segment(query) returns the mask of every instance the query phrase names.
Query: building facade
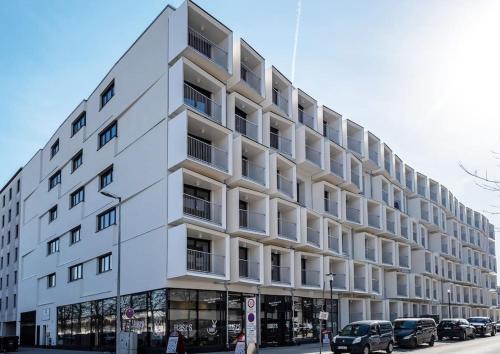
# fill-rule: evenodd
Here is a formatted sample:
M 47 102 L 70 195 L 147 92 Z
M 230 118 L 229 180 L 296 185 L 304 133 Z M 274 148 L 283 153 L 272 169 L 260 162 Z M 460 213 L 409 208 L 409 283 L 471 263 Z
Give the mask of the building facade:
M 16 335 L 17 306 L 17 296 L 19 244 L 20 231 L 21 193 L 21 183 L 22 169 L 19 169 L 0 190 L 0 198 L 1 206 L 0 213 L 1 217 L 0 242 L 0 336 Z
M 297 87 L 242 39 L 233 40 L 232 31 L 189 0 L 177 8 L 167 7 L 111 69 L 92 94 L 77 107 L 23 169 L 19 299 L 19 330 L 23 343 L 103 350 L 114 346 L 118 224 L 121 230 L 121 309 L 133 309 L 133 317 L 122 316 L 124 329 L 138 332 L 141 352 L 164 352 L 167 334 L 174 329 L 186 335 L 189 352 L 227 349 L 244 327 L 244 298 L 253 294 L 259 297 L 260 342 L 266 346 L 318 340 L 320 309 L 332 312 L 334 329 L 362 318 L 383 319 L 430 314 L 450 316 L 488 315 L 496 318 L 496 266 L 494 228 L 483 215 L 465 206 L 444 186 L 408 165 L 374 134 L 322 104 Z M 334 299 L 330 301 L 328 273 L 335 273 L 332 284 Z M 102 192 L 121 197 L 120 204 Z

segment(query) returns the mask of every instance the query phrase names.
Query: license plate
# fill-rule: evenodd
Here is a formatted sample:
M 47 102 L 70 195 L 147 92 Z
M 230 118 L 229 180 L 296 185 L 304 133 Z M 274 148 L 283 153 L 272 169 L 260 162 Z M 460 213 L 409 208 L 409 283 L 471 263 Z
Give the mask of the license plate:
M 338 349 L 341 350 L 347 350 L 347 346 L 338 346 Z

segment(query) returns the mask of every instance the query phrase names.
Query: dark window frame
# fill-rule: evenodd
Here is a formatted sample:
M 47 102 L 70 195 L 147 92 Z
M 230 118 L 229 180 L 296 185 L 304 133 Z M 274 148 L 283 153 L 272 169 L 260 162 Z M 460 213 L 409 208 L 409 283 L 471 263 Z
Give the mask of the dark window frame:
M 115 80 L 113 79 L 100 94 L 100 110 L 106 106 L 109 102 L 115 95 Z
M 86 126 L 86 111 L 84 111 L 72 122 L 71 129 L 71 137 L 72 137 L 78 133 L 82 128 Z
M 70 194 L 70 209 L 85 201 L 85 188 L 86 187 L 82 186 Z
M 97 258 L 97 270 L 98 274 L 102 274 L 108 272 L 112 270 L 112 253 L 107 253 Z
M 50 159 L 51 159 L 55 156 L 56 156 L 59 151 L 60 147 L 60 143 L 58 138 L 51 146 L 50 151 Z
M 113 139 L 118 137 L 118 122 L 119 121 L 115 120 L 112 122 L 98 134 L 98 150 L 100 149 L 109 143 Z M 109 132 L 109 137 L 107 136 L 108 134 Z

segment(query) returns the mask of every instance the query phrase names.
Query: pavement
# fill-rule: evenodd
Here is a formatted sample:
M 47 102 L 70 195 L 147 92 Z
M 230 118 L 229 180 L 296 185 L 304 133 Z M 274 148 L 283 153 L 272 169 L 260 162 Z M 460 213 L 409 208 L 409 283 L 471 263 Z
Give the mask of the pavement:
M 445 353 L 454 354 L 500 354 L 500 334 L 494 337 L 487 337 L 483 338 L 479 337 L 473 340 L 460 341 L 456 340 L 452 340 L 436 341 L 434 347 L 430 347 L 426 345 L 422 345 L 415 349 L 395 348 L 393 353 L 402 353 L 429 354 L 441 354 Z M 319 344 L 304 344 L 299 346 L 271 348 L 261 348 L 259 354 L 319 354 Z M 20 347 L 19 352 L 26 354 L 98 354 L 100 352 L 77 351 L 57 349 L 21 348 Z M 331 354 L 332 352 L 323 348 L 322 354 Z M 210 354 L 227 354 L 228 352 L 212 353 Z M 381 351 L 380 353 L 385 353 L 385 351 Z

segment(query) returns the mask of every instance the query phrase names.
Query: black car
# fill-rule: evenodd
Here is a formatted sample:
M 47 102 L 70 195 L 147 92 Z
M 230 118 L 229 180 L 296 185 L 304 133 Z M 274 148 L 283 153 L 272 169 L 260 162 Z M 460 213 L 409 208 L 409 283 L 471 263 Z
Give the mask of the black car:
M 485 336 L 486 334 L 490 334 L 491 336 L 495 336 L 496 332 L 496 323 L 492 321 L 489 317 L 471 317 L 467 319 L 469 323 L 475 327 L 475 331 L 476 335 Z
M 344 353 L 342 352 L 368 354 L 374 351 L 384 350 L 388 353 L 392 353 L 394 344 L 393 327 L 389 321 L 375 321 L 358 321 L 349 324 L 342 329 L 337 336 L 333 337 L 331 344 L 331 349 L 334 354 Z
M 458 338 L 462 340 L 466 340 L 468 338 L 475 338 L 475 328 L 467 320 L 459 318 L 452 319 L 443 319 L 437 327 L 437 331 L 438 339 L 441 340 L 445 337 L 450 338 Z
M 395 343 L 399 346 L 404 347 L 410 347 L 414 348 L 421 344 L 427 343 L 431 346 L 433 346 L 434 342 L 437 338 L 436 322 L 431 318 L 404 318 L 402 319 L 397 319 L 393 322 Z

